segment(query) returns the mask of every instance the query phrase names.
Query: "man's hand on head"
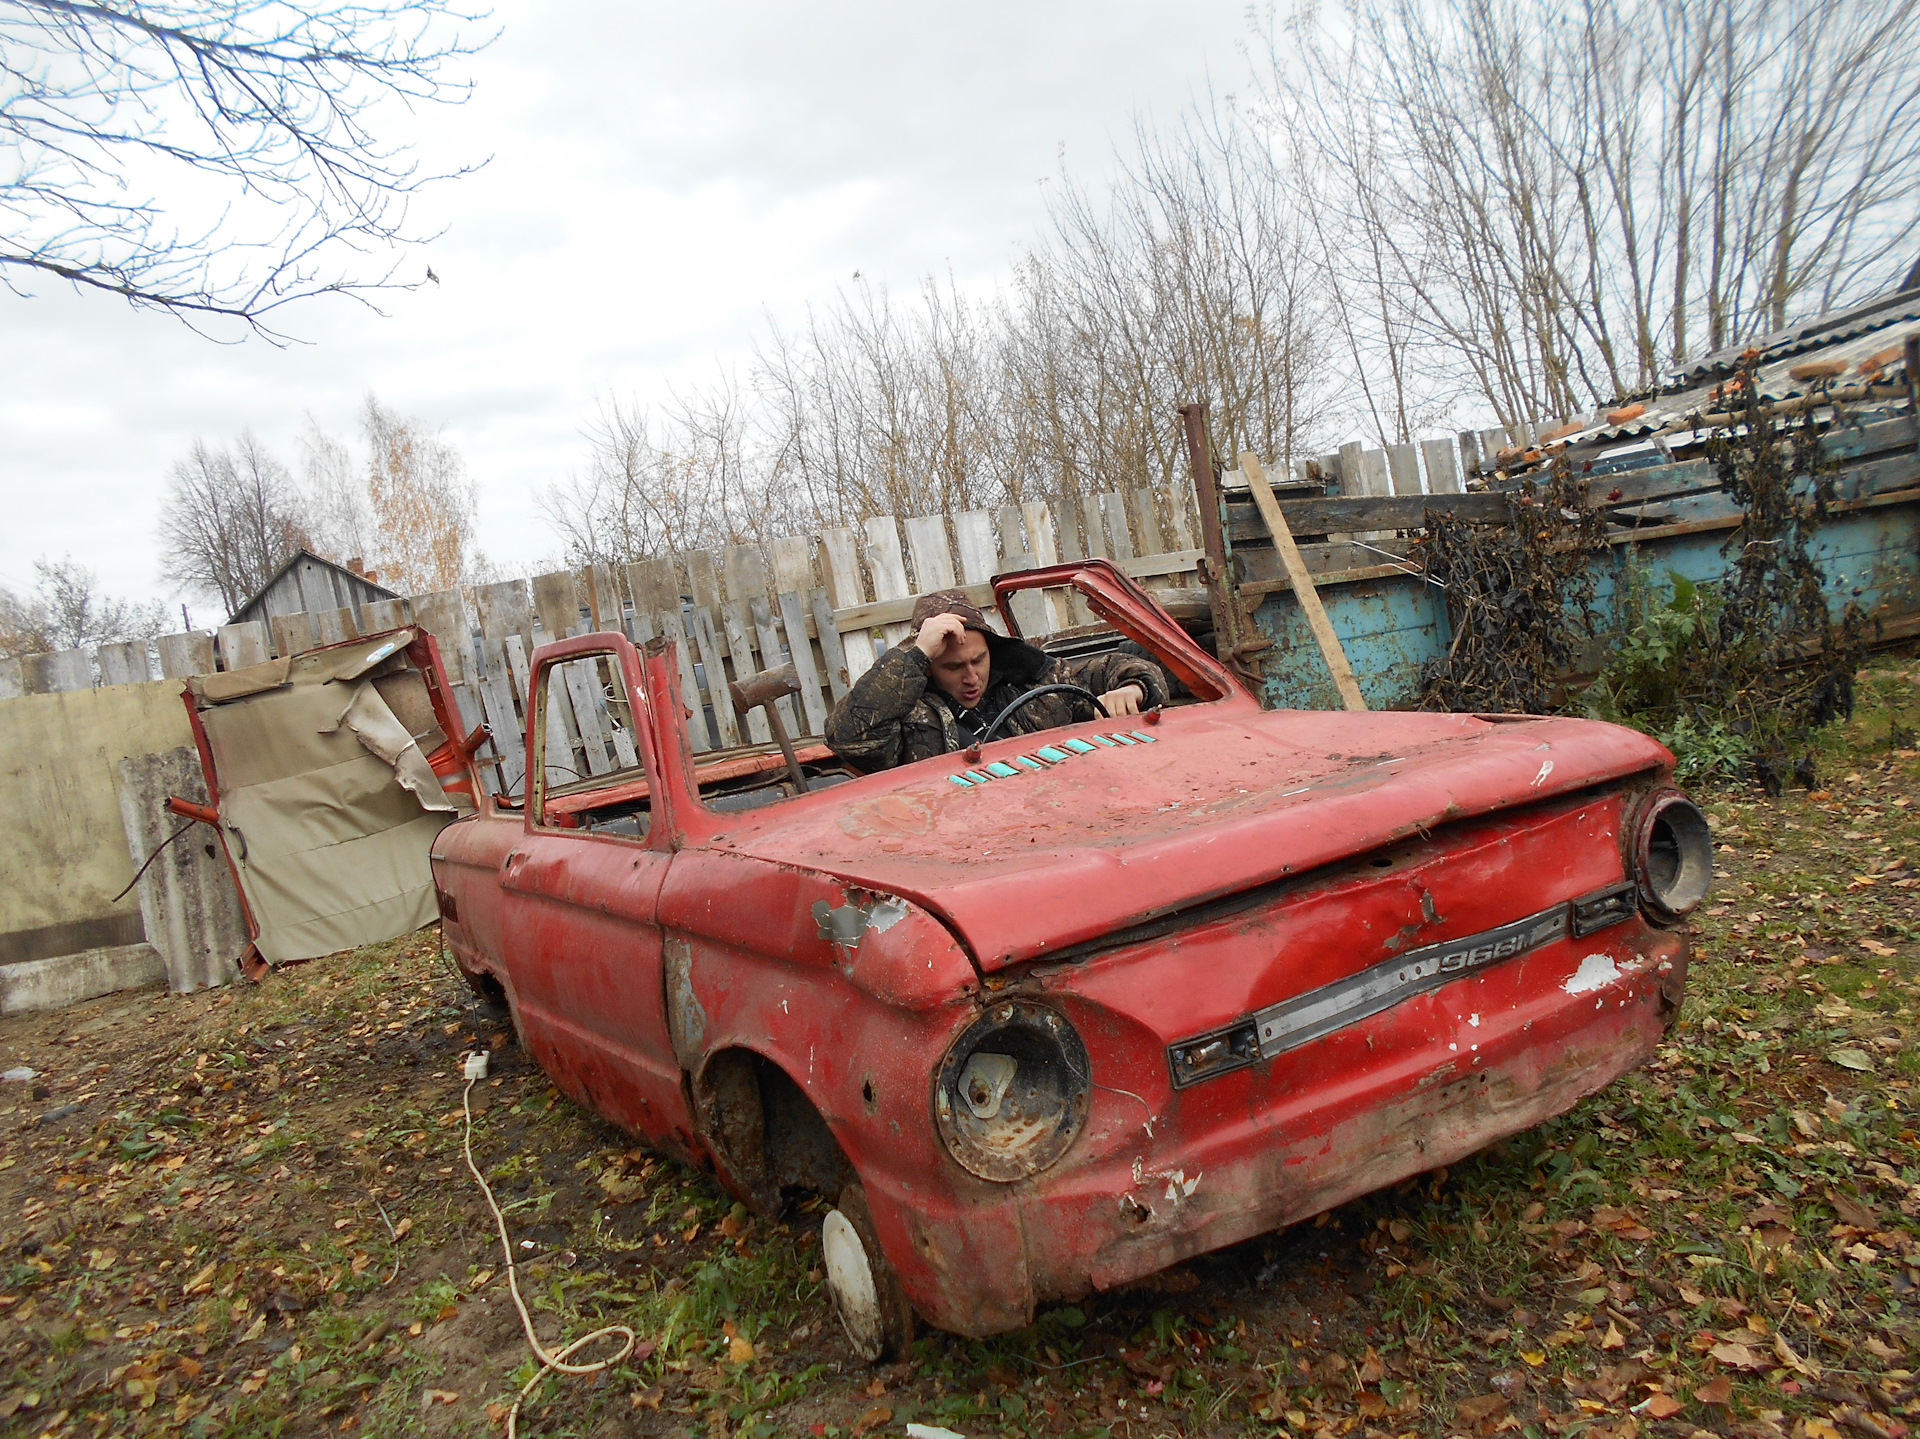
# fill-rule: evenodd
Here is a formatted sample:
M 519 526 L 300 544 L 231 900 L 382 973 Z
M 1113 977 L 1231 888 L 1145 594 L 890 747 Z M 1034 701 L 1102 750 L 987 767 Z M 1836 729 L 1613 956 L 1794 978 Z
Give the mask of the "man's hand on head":
M 945 650 L 960 643 L 965 633 L 965 625 L 958 615 L 949 613 L 932 616 L 923 623 L 914 641 L 915 646 L 930 660 L 938 659 Z
M 1138 715 L 1145 698 L 1144 688 L 1138 684 L 1127 684 L 1102 694 L 1100 698 L 1110 717 Z

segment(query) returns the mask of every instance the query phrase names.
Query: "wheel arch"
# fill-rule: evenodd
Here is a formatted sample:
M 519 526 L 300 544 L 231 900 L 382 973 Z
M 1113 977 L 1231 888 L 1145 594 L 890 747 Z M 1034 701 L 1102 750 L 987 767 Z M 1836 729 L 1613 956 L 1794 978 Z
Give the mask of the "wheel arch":
M 689 1078 L 693 1111 L 702 1135 L 736 1192 L 752 1208 L 765 1215 L 778 1214 L 793 1191 L 812 1191 L 831 1201 L 859 1175 L 833 1124 L 795 1078 L 774 1058 L 750 1045 L 726 1044 L 705 1056 Z

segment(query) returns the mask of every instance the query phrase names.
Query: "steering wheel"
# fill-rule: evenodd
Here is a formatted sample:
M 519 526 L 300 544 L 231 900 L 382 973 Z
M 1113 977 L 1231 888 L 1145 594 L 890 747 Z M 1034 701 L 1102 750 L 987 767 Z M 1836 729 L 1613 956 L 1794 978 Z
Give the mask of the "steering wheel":
M 1084 698 L 1103 719 L 1111 717 L 1099 697 L 1083 687 L 1071 684 L 1058 683 L 1038 686 L 1023 693 L 1008 704 L 984 731 L 978 743 L 983 744 L 991 741 L 1001 727 L 1014 713 L 1033 699 L 1053 693 L 1068 693 Z

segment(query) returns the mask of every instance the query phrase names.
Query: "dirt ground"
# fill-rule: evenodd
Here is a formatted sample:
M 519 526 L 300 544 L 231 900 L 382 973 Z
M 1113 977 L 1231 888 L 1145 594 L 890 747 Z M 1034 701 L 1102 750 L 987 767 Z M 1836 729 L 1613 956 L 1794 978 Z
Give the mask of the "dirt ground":
M 519 1421 L 523 1435 L 898 1435 L 910 1421 L 970 1435 L 1433 1434 L 1904 1436 L 1920 1409 L 1910 1368 L 1920 1337 L 1920 1161 L 1913 1039 L 1920 970 L 1920 759 L 1911 748 L 1920 667 L 1896 659 L 1865 677 L 1857 717 L 1830 737 L 1819 790 L 1771 801 L 1744 790 L 1707 793 L 1723 867 L 1704 914 L 1689 1005 L 1657 1061 L 1561 1118 L 1455 1168 L 1180 1268 L 1144 1287 L 1046 1311 L 1030 1330 L 985 1343 L 925 1334 L 909 1362 L 876 1370 L 855 1361 L 819 1286 L 817 1203 L 774 1225 L 752 1218 L 706 1180 L 647 1152 L 559 1096 L 448 969 L 432 933 L 282 971 L 263 985 L 189 996 L 125 994 L 59 1012 L 0 1019 L 0 1067 L 37 1074 L 0 1083 L 0 1434 L 481 1434 L 502 1430 L 513 1395 L 536 1372 L 505 1284 L 493 1221 L 462 1159 L 461 1056 L 484 1049 L 492 1074 L 473 1087 L 474 1153 L 504 1208 L 539 1335 L 553 1345 L 612 1321 L 632 1326 L 640 1346 L 612 1370 L 537 1384 Z

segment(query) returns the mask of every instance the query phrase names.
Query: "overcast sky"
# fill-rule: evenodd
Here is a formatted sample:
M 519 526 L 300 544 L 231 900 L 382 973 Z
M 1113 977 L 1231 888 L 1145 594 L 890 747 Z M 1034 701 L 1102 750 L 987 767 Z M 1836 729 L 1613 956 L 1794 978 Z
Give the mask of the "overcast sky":
M 861 274 L 901 291 L 929 270 L 951 270 L 964 287 L 991 287 L 1043 222 L 1044 187 L 1064 156 L 1077 177 L 1099 179 L 1136 114 L 1169 118 L 1209 83 L 1231 91 L 1243 72 L 1244 4 L 978 3 L 962 6 L 675 4 L 502 0 L 500 40 L 472 66 L 478 90 L 466 108 L 418 122 L 423 159 L 441 165 L 492 155 L 484 172 L 430 193 L 425 210 L 446 235 L 405 258 L 443 283 L 388 297 L 386 317 L 328 299 L 288 316 L 304 346 L 214 345 L 168 318 L 48 284 L 31 300 L 0 295 L 0 585 L 29 587 L 35 557 L 69 554 L 98 571 L 106 592 L 178 602 L 158 576 L 154 535 L 164 474 L 198 437 L 221 443 L 248 426 L 296 468 L 303 416 L 347 436 L 364 393 L 446 430 L 480 485 L 479 543 L 506 573 L 521 573 L 559 548 L 532 496 L 586 462 L 581 430 L 603 396 L 650 398 L 748 349 L 770 316 L 789 320 Z M 224 618 L 196 605 L 196 628 Z

